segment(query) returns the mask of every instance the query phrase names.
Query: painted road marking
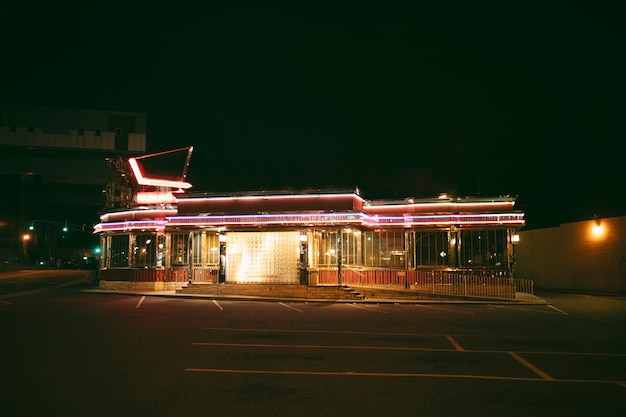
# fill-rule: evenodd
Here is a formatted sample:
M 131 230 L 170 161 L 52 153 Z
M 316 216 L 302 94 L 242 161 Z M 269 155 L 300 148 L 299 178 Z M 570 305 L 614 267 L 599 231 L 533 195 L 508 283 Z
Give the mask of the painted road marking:
M 304 311 L 288 305 L 282 302 L 279 302 L 278 304 L 290 309 L 291 309 L 298 312 L 303 313 Z
M 491 380 L 526 381 L 535 382 L 540 381 L 545 383 L 546 379 L 538 378 L 503 376 L 470 375 L 456 374 L 438 374 L 416 373 L 388 373 L 366 372 L 342 371 L 298 371 L 276 370 L 256 370 L 234 369 L 198 368 L 186 368 L 185 371 L 190 372 L 217 373 L 246 374 L 296 375 L 336 376 L 387 377 L 417 377 L 471 379 Z M 616 384 L 626 388 L 626 386 L 623 381 L 603 380 L 567 379 L 550 379 L 549 382 L 586 383 Z
M 247 333 L 253 332 L 274 333 L 323 333 L 346 334 L 383 335 L 390 335 L 413 336 L 429 337 L 444 336 L 453 344 L 457 344 L 454 349 L 450 348 L 407 347 L 381 346 L 353 346 L 331 345 L 290 345 L 268 344 L 244 344 L 196 342 L 193 345 L 206 346 L 256 347 L 274 347 L 278 348 L 283 347 L 296 348 L 300 347 L 305 348 L 327 348 L 346 349 L 350 348 L 357 349 L 377 349 L 423 351 L 448 352 L 487 353 L 506 353 L 510 354 L 510 351 L 495 350 L 489 349 L 473 349 L 467 350 L 463 348 L 449 335 L 414 334 L 398 333 L 354 332 L 312 331 L 286 330 L 260 329 L 239 329 L 217 328 L 204 328 L 204 330 L 220 331 L 227 330 L 232 330 L 243 331 Z M 515 353 L 520 354 L 586 356 L 611 357 L 626 357 L 626 353 L 605 353 L 583 352 L 524 351 L 517 350 Z
M 285 348 L 292 349 L 296 348 L 309 349 L 349 349 L 372 350 L 385 350 L 408 351 L 427 351 L 450 352 L 456 352 L 452 349 L 440 349 L 426 348 L 408 347 L 386 346 L 369 346 L 347 345 L 299 345 L 277 344 L 256 344 L 232 343 L 194 342 L 193 345 L 198 346 L 227 347 L 237 347 L 272 348 Z
M 524 359 L 514 352 L 509 351 L 508 354 L 523 365 L 541 377 L 546 380 L 554 380 L 554 378 L 549 375 L 538 368 L 534 366 L 534 365 Z
M 548 307 L 553 309 L 565 315 L 568 315 L 568 313 L 563 310 L 560 309 L 552 305 L 548 305 Z
M 489 304 L 490 307 L 506 309 L 510 309 L 517 310 L 534 312 L 538 313 L 551 314 L 555 314 L 548 311 L 521 307 L 510 306 L 506 305 L 495 305 Z
M 0 300 L 0 304 L 4 305 L 8 305 L 12 303 L 2 300 Z
M 352 303 L 353 304 L 346 304 L 348 305 L 357 308 L 363 309 L 365 310 L 383 314 L 388 314 L 388 312 L 380 310 L 377 310 Z
M 464 351 L 464 349 L 449 335 L 445 335 L 446 339 L 450 342 L 455 349 L 455 350 L 460 351 Z
M 216 301 L 218 300 L 213 300 L 213 302 L 220 310 L 224 310 L 224 308 Z
M 142 304 L 145 299 L 145 296 L 142 296 L 136 306 L 137 310 L 138 309 L 140 308 Z
M 462 314 L 471 315 L 475 315 L 475 313 L 471 312 L 455 310 L 451 309 L 444 308 L 431 306 L 427 305 L 416 304 L 415 307 L 426 308 L 436 310 L 445 311 Z

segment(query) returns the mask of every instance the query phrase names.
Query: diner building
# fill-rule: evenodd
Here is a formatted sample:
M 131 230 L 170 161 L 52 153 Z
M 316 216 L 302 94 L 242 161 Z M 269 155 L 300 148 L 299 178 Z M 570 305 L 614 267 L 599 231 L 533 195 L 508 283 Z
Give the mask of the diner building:
M 230 193 L 193 192 L 185 176 L 192 150 L 191 146 L 180 178 L 160 177 L 146 173 L 142 157 L 128 158 L 128 174 L 133 178 L 135 190 L 128 207 L 103 210 L 93 232 L 100 236 L 102 251 L 99 275 L 101 289 L 174 289 L 191 284 L 289 284 L 309 286 L 389 283 L 410 285 L 422 273 L 437 271 L 462 271 L 469 274 L 508 277 L 514 277 L 514 249 L 518 229 L 524 225 L 524 213 L 515 207 L 516 198 L 511 196 L 477 197 L 440 195 L 432 198 L 416 198 L 372 200 L 364 198 L 359 188 L 258 191 Z

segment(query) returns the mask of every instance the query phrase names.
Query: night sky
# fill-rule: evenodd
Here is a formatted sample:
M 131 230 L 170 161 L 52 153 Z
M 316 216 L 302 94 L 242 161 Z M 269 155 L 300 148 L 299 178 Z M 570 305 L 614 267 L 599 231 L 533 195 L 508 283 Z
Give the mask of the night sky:
M 626 215 L 625 89 L 624 28 L 621 11 L 596 3 L 542 2 L 540 7 L 521 5 L 487 8 L 465 1 L 388 4 L 344 2 L 340 5 L 271 7 L 258 5 L 176 7 L 166 9 L 85 5 L 82 9 L 63 10 L 57 5 L 25 11 L 10 7 L 11 21 L 2 25 L 4 103 L 146 112 L 148 121 L 148 145 L 153 151 L 195 146 L 187 179 L 197 191 L 227 191 L 294 188 L 359 186 L 366 198 L 432 197 L 444 192 L 460 195 L 517 195 L 530 226 L 542 226 L 600 216 Z

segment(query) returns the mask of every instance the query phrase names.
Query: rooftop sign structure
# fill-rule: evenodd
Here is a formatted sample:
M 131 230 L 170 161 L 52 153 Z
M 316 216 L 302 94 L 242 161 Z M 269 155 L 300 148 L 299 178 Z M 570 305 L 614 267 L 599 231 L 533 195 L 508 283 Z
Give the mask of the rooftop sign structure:
M 129 158 L 128 162 L 133 176 L 139 186 L 148 187 L 155 187 L 161 189 L 165 188 L 175 190 L 181 192 L 192 187 L 192 185 L 185 181 L 187 171 L 193 147 L 189 147 L 183 148 L 147 155 Z M 177 153 L 177 152 L 186 151 L 187 153 L 185 163 L 179 178 L 177 179 L 167 179 L 145 175 L 145 170 L 141 161 L 150 158 L 158 157 L 168 154 Z

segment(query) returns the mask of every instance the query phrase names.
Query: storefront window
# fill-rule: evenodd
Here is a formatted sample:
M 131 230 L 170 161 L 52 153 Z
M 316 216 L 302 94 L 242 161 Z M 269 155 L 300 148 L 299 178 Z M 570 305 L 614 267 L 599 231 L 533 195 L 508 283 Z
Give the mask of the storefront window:
M 415 264 L 417 267 L 422 266 L 445 266 L 449 265 L 449 235 L 447 231 L 427 231 L 423 232 L 415 232 L 415 254 L 416 260 Z
M 358 266 L 362 265 L 361 258 L 361 230 L 345 229 L 342 234 L 342 264 L 347 265 L 354 266 Z
M 317 267 L 336 267 L 338 264 L 338 251 L 339 233 L 336 231 L 315 231 L 309 248 L 312 264 Z
M 169 246 L 169 266 L 184 266 L 188 264 L 189 233 L 172 233 L 170 239 Z
M 108 264 L 110 268 L 129 268 L 129 235 L 114 235 L 110 237 L 109 243 L 110 243 L 107 253 L 109 253 L 109 262 Z
M 507 267 L 508 263 L 507 234 L 507 230 L 495 230 L 487 231 L 483 230 L 477 231 L 466 230 L 461 232 L 461 240 L 460 259 L 463 267 L 485 267 L 500 268 Z
M 203 232 L 194 232 L 193 236 L 192 253 L 192 262 L 194 267 L 215 267 L 219 266 L 220 256 L 220 251 L 219 233 L 211 232 L 201 231 Z
M 156 234 L 152 233 L 153 234 L 139 234 L 132 237 L 131 245 L 132 249 L 131 266 L 133 268 L 141 268 L 156 267 L 156 248 L 157 250 Z
M 406 255 L 404 231 L 400 230 L 395 231 L 363 232 L 363 256 L 365 266 L 380 267 L 387 267 L 404 268 L 406 261 Z

